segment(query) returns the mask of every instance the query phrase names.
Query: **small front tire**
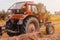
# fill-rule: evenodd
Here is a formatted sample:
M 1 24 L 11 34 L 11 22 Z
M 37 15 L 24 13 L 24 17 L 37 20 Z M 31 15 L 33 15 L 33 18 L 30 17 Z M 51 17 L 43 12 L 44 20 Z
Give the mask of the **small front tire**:
M 54 31 L 54 27 L 51 23 L 47 23 L 46 28 L 46 33 L 49 34 L 53 34 L 55 30 Z

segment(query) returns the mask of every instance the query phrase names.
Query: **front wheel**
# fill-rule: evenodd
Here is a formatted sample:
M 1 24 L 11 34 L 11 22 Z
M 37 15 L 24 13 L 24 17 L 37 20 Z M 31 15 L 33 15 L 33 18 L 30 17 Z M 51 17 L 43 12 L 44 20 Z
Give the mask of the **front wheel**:
M 53 34 L 55 30 L 54 31 L 54 27 L 51 23 L 47 23 L 46 26 L 46 33 L 49 34 Z

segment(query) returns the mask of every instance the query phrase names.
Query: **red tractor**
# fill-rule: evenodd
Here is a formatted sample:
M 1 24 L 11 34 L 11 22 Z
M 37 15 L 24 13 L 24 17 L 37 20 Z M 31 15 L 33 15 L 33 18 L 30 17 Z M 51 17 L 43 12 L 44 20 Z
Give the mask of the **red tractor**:
M 40 7 L 41 8 L 38 4 L 37 4 L 33 2 L 28 1 L 26 2 L 18 2 L 12 5 L 8 10 L 10 13 L 10 15 L 6 18 L 8 19 L 6 23 L 6 28 L 5 28 L 7 32 L 8 35 L 11 36 L 17 35 L 25 33 L 29 33 L 39 31 L 39 30 L 43 24 L 46 26 L 46 33 L 49 34 L 53 34 L 54 32 L 54 28 L 52 24 L 50 23 L 52 22 L 48 22 L 47 18 L 48 19 L 46 12 L 47 13 L 46 9 L 42 14 L 41 11 Z

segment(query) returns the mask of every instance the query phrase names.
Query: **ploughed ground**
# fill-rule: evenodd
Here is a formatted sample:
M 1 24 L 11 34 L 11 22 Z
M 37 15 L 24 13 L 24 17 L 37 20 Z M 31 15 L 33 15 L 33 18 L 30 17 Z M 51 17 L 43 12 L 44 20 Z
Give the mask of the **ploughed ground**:
M 42 27 L 40 30 L 40 32 L 36 32 L 24 34 L 18 36 L 10 37 L 4 32 L 2 36 L 0 36 L 0 40 L 60 40 L 60 21 L 56 21 L 52 22 L 54 25 L 55 29 L 55 33 L 51 35 L 47 35 L 45 31 L 45 27 Z M 4 22 L 0 22 L 2 25 L 6 23 Z

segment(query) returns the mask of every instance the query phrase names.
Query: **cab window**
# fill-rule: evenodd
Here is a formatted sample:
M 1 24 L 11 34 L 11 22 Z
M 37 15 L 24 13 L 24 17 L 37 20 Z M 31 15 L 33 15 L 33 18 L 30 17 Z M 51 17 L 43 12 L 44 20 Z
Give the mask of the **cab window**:
M 31 5 L 28 5 L 28 10 L 31 11 Z
M 38 10 L 36 6 L 32 6 L 32 11 L 34 14 L 38 14 Z
M 28 5 L 29 12 L 30 11 L 31 11 L 35 14 L 38 14 L 38 10 L 36 6 L 34 5 Z

